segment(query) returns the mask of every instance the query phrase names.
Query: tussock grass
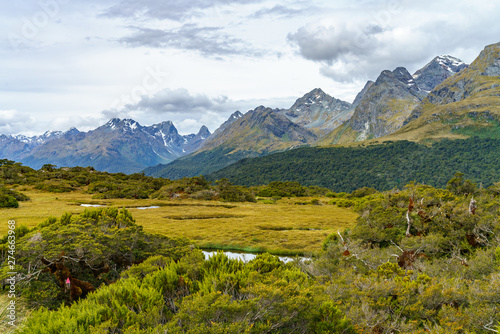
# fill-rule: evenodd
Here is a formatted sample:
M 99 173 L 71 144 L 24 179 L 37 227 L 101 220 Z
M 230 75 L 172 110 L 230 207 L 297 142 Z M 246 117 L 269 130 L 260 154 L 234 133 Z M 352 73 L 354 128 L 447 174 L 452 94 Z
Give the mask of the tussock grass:
M 260 203 L 229 203 L 194 200 L 190 199 L 161 201 L 155 200 L 118 199 L 94 200 L 91 195 L 83 192 L 49 193 L 30 188 L 23 192 L 32 199 L 27 202 L 21 202 L 18 209 L 0 209 L 0 235 L 7 233 L 7 220 L 16 220 L 17 225 L 35 226 L 49 217 L 59 217 L 66 212 L 77 214 L 83 212 L 86 208 L 79 205 L 88 204 L 121 207 L 128 208 L 138 224 L 142 225 L 146 231 L 171 236 L 188 237 L 196 246 L 207 249 L 238 250 L 248 252 L 268 251 L 274 254 L 289 255 L 312 253 L 320 250 L 323 240 L 330 234 L 354 225 L 357 214 L 346 208 L 340 208 L 333 205 L 294 205 L 296 199 L 282 199 L 271 205 Z M 138 207 L 158 206 L 159 208 L 142 210 Z M 327 203 L 328 199 L 319 199 L 323 203 Z M 305 198 L 306 202 L 312 200 Z

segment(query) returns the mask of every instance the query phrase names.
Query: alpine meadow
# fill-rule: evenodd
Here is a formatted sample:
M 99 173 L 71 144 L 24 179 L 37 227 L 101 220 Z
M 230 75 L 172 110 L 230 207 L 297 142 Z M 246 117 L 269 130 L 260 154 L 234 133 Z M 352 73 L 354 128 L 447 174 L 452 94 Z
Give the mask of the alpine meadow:
M 194 334 L 295 334 L 500 333 L 500 79 L 499 4 L 486 1 L 358 1 L 192 0 L 115 0 L 97 1 L 29 0 L 5 5 L 0 22 L 4 36 L 0 40 L 0 278 L 0 333 L 17 334 L 185 333 Z

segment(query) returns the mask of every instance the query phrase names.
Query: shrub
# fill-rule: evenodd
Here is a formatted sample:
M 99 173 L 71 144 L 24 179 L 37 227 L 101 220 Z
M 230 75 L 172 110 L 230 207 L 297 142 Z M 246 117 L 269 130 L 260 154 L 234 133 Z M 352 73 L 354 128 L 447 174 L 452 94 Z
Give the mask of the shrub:
M 0 195 L 0 208 L 15 208 L 19 207 L 19 204 L 15 197 L 9 195 L 1 194 Z

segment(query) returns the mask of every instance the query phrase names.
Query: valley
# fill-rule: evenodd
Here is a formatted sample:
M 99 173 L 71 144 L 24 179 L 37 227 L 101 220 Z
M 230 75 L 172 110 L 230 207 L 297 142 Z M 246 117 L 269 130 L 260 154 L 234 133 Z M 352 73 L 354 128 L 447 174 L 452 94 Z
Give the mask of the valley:
M 137 224 L 143 226 L 146 232 L 160 234 L 172 237 L 187 237 L 196 246 L 203 249 L 228 250 L 250 252 L 268 252 L 279 255 L 298 255 L 314 253 L 320 251 L 323 240 L 330 234 L 350 228 L 354 225 L 357 214 L 346 208 L 339 208 L 330 204 L 331 198 L 319 198 L 320 205 L 307 204 L 313 199 L 309 197 L 281 199 L 272 204 L 265 204 L 263 199 L 253 203 L 234 203 L 181 199 L 160 201 L 147 199 L 115 199 L 97 200 L 83 190 L 64 193 L 53 193 L 40 191 L 29 187 L 25 189 L 21 187 L 22 192 L 30 197 L 29 201 L 20 203 L 19 209 L 0 209 L 0 221 L 15 220 L 17 224 L 32 228 L 50 217 L 60 217 L 67 212 L 77 215 L 91 208 L 81 204 L 105 207 L 127 208 L 134 218 Z M 0 224 L 0 235 L 7 234 L 7 224 Z
M 470 65 L 450 55 L 438 56 L 412 74 L 404 67 L 383 70 L 374 82 L 369 80 L 351 103 L 337 99 L 316 87 L 286 109 L 259 106 L 244 113 L 236 111 L 212 133 L 203 125 L 197 133 L 180 135 L 171 120 L 145 127 L 130 118 L 113 118 L 96 129 L 83 132 L 73 128 L 65 132 L 47 132 L 40 136 L 0 135 L 0 223 L 0 279 L 19 307 L 18 328 L 9 328 L 7 319 L 14 314 L 5 306 L 0 307 L 0 330 L 18 333 L 208 333 L 368 333 L 488 333 L 500 331 L 500 43 L 486 46 Z M 246 262 L 226 255 L 223 251 L 253 253 L 254 257 Z M 198 102 L 211 107 L 227 98 L 215 100 L 199 95 Z M 171 104 L 155 104 L 168 111 Z M 294 258 L 283 262 L 277 255 Z M 2 305 L 9 300 L 0 294 Z

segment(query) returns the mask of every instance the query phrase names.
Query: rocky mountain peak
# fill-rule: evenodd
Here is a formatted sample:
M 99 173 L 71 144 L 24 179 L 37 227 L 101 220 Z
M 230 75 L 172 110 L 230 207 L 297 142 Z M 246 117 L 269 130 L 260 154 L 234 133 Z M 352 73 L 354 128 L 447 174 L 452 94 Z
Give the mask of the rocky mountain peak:
M 413 74 L 413 77 L 418 86 L 423 90 L 429 92 L 449 77 L 468 67 L 468 65 L 459 59 L 448 55 L 442 55 L 436 57 L 433 59 L 421 69 L 417 71 Z
M 324 102 L 328 102 L 333 98 L 329 95 L 319 88 L 316 88 L 311 91 L 307 93 L 302 97 L 296 100 L 294 104 L 287 112 L 287 116 L 293 116 L 297 117 L 301 112 L 315 104 L 320 104 Z
M 413 80 L 413 78 L 406 68 L 402 67 L 398 67 L 392 72 L 394 76 L 394 77 L 401 81 L 405 83 L 412 82 Z
M 350 103 L 337 99 L 329 95 L 319 88 L 316 88 L 307 93 L 302 97 L 296 100 L 290 109 L 281 111 L 290 121 L 308 128 L 314 128 L 321 132 L 331 130 L 335 128 L 345 121 L 351 116 L 352 106 Z
M 442 55 L 434 58 L 433 61 L 437 62 L 441 67 L 453 74 L 456 73 L 465 68 L 469 66 L 466 63 L 459 59 L 455 57 L 448 55 Z
M 238 110 L 234 112 L 229 118 L 231 120 L 239 119 L 239 118 L 243 117 L 243 114 L 239 111 Z
M 139 127 L 141 127 L 139 123 L 132 119 L 128 119 L 112 118 L 102 127 L 105 128 L 113 130 L 119 129 L 123 131 L 132 130 L 132 131 Z
M 178 135 L 178 132 L 176 128 L 172 122 L 170 121 L 165 121 L 158 124 L 153 125 L 154 128 L 160 131 L 165 134 L 169 134 Z
M 63 136 L 66 138 L 72 138 L 82 133 L 75 127 L 71 127 L 68 131 L 64 132 Z
M 204 139 L 208 138 L 211 134 L 208 128 L 207 127 L 203 125 L 200 129 L 196 136 L 198 136 Z
M 118 118 L 113 118 L 109 120 L 104 126 L 104 127 L 108 127 L 114 129 L 119 124 L 121 120 Z
M 414 86 L 415 84 L 414 79 L 405 67 L 398 67 L 392 71 L 388 70 L 382 71 L 375 83 L 376 85 L 391 84 L 391 85 L 396 84 L 397 81 L 402 83 L 408 86 Z

